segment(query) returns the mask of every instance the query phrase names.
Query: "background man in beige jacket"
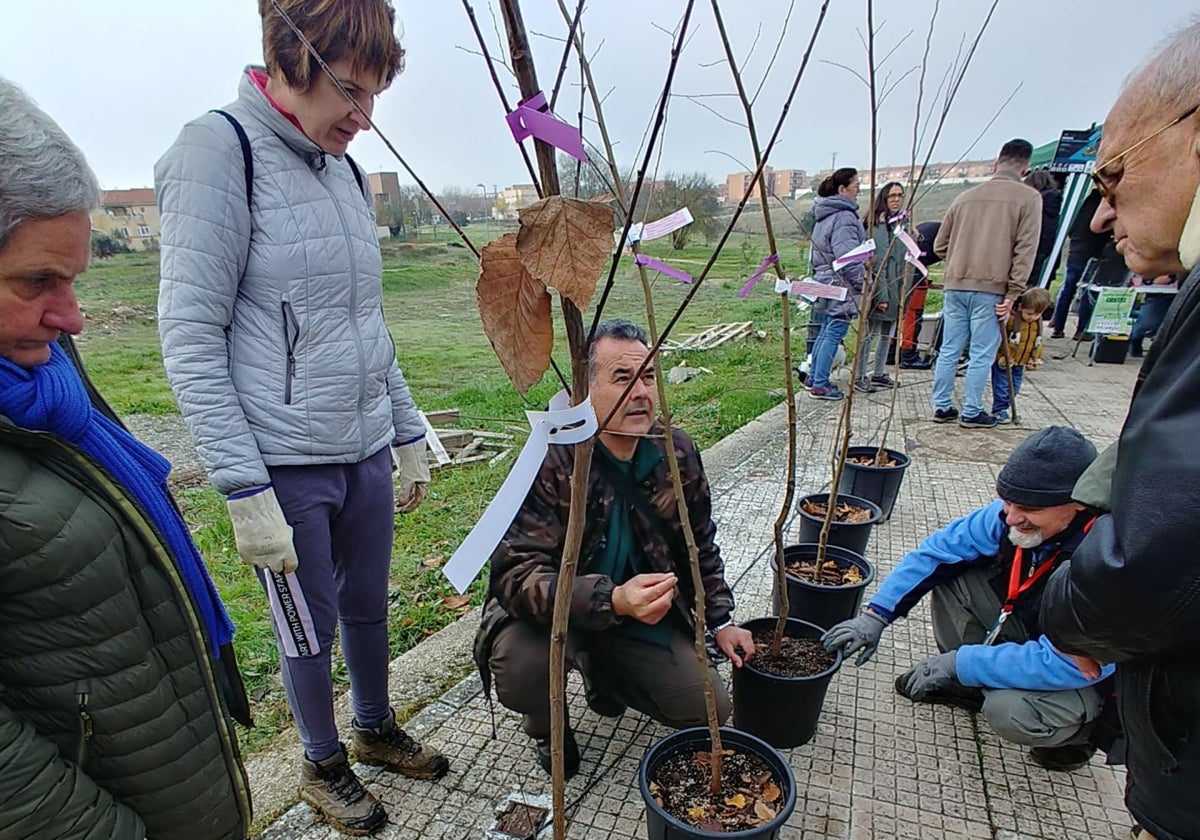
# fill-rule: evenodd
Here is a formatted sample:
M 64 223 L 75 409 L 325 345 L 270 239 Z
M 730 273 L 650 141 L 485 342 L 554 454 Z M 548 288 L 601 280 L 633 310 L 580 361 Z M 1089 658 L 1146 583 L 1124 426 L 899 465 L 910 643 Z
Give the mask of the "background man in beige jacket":
M 983 410 L 982 400 L 991 365 L 1002 338 L 1000 322 L 1008 317 L 1014 301 L 1020 296 L 1030 275 L 1040 235 L 1042 200 L 1038 192 L 1020 182 L 1032 155 L 1032 145 L 1024 139 L 1014 139 L 1004 145 L 995 166 L 995 175 L 988 181 L 961 194 L 948 209 L 934 244 L 935 253 L 946 260 L 942 317 L 943 341 L 937 362 L 932 395 L 935 422 L 946 423 L 957 419 L 963 428 L 993 428 L 998 421 Z M 965 346 L 969 351 L 970 362 L 966 373 L 961 417 L 953 405 L 955 370 Z

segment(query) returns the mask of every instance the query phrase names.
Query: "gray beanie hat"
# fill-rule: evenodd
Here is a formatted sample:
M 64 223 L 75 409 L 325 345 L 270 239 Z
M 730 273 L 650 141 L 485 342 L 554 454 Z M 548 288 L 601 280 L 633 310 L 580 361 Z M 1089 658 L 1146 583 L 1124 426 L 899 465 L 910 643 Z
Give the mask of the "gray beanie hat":
M 1023 507 L 1042 508 L 1071 503 L 1074 485 L 1098 454 L 1095 446 L 1076 430 L 1060 426 L 1051 426 L 1030 435 L 1013 450 L 997 479 L 997 493 L 1000 498 Z

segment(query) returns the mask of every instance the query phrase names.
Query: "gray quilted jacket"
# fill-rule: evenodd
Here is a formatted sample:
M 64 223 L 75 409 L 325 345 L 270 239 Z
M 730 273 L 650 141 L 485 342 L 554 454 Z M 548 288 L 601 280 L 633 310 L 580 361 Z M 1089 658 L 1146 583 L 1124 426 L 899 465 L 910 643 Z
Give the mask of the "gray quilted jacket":
M 829 197 L 819 197 L 814 204 L 814 215 L 816 222 L 812 236 L 811 255 L 814 278 L 820 282 L 849 288 L 845 301 L 830 300 L 826 312 L 827 317 L 843 320 L 857 318 L 859 299 L 864 288 L 864 263 L 854 263 L 837 272 L 833 271 L 833 262 L 864 242 L 866 237 L 863 226 L 858 217 L 858 205 L 846 196 L 836 195 Z
M 243 840 L 251 821 L 249 793 L 234 732 L 221 701 L 221 675 L 208 654 L 208 642 L 173 560 L 135 501 L 84 454 L 55 435 L 24 430 L 0 416 L 0 839 L 22 840 Z
M 273 106 L 248 75 L 243 75 L 237 101 L 223 108 L 240 122 L 249 137 L 253 158 L 252 207 L 248 207 L 242 151 L 234 129 L 220 114 L 208 113 L 186 125 L 176 142 L 155 165 L 155 182 L 162 218 L 159 326 L 167 375 L 200 457 L 217 491 L 227 494 L 269 482 L 266 466 L 359 462 L 393 441 L 417 438 L 425 431 L 399 366 L 382 311 L 381 262 L 373 210 L 345 159 L 326 154 Z

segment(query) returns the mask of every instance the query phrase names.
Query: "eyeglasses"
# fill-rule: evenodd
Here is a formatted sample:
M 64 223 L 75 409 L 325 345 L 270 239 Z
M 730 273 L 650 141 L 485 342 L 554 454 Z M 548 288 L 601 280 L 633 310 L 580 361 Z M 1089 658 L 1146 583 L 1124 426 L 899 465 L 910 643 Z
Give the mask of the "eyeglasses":
M 1090 176 L 1093 183 L 1103 199 L 1111 206 L 1115 208 L 1115 190 L 1122 173 L 1115 176 L 1105 175 L 1103 170 L 1115 162 L 1123 158 L 1143 145 L 1173 127 L 1183 122 L 1195 114 L 1200 108 L 1200 102 L 1164 126 L 1123 151 L 1107 159 L 1103 164 L 1096 166 Z

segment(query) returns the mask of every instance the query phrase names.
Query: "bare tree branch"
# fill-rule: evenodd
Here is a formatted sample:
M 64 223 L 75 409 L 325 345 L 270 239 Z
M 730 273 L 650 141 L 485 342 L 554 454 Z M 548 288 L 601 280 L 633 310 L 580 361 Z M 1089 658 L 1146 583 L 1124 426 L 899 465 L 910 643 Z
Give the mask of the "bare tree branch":
M 747 128 L 745 124 L 724 115 L 710 106 L 708 104 L 693 97 L 685 95 L 674 95 L 673 98 L 680 98 L 689 101 L 698 106 L 708 111 L 725 122 L 743 128 Z
M 773 52 L 771 58 L 757 87 L 754 94 L 750 99 L 751 106 L 754 105 L 772 71 L 785 39 L 787 31 L 795 6 L 795 0 L 790 0 L 788 10 L 786 14 Z M 748 55 L 747 64 L 749 59 Z
M 841 63 L 829 60 L 820 60 L 820 63 L 826 64 L 837 67 L 850 73 L 861 81 L 865 85 L 869 85 L 867 78 L 857 71 L 850 67 Z

